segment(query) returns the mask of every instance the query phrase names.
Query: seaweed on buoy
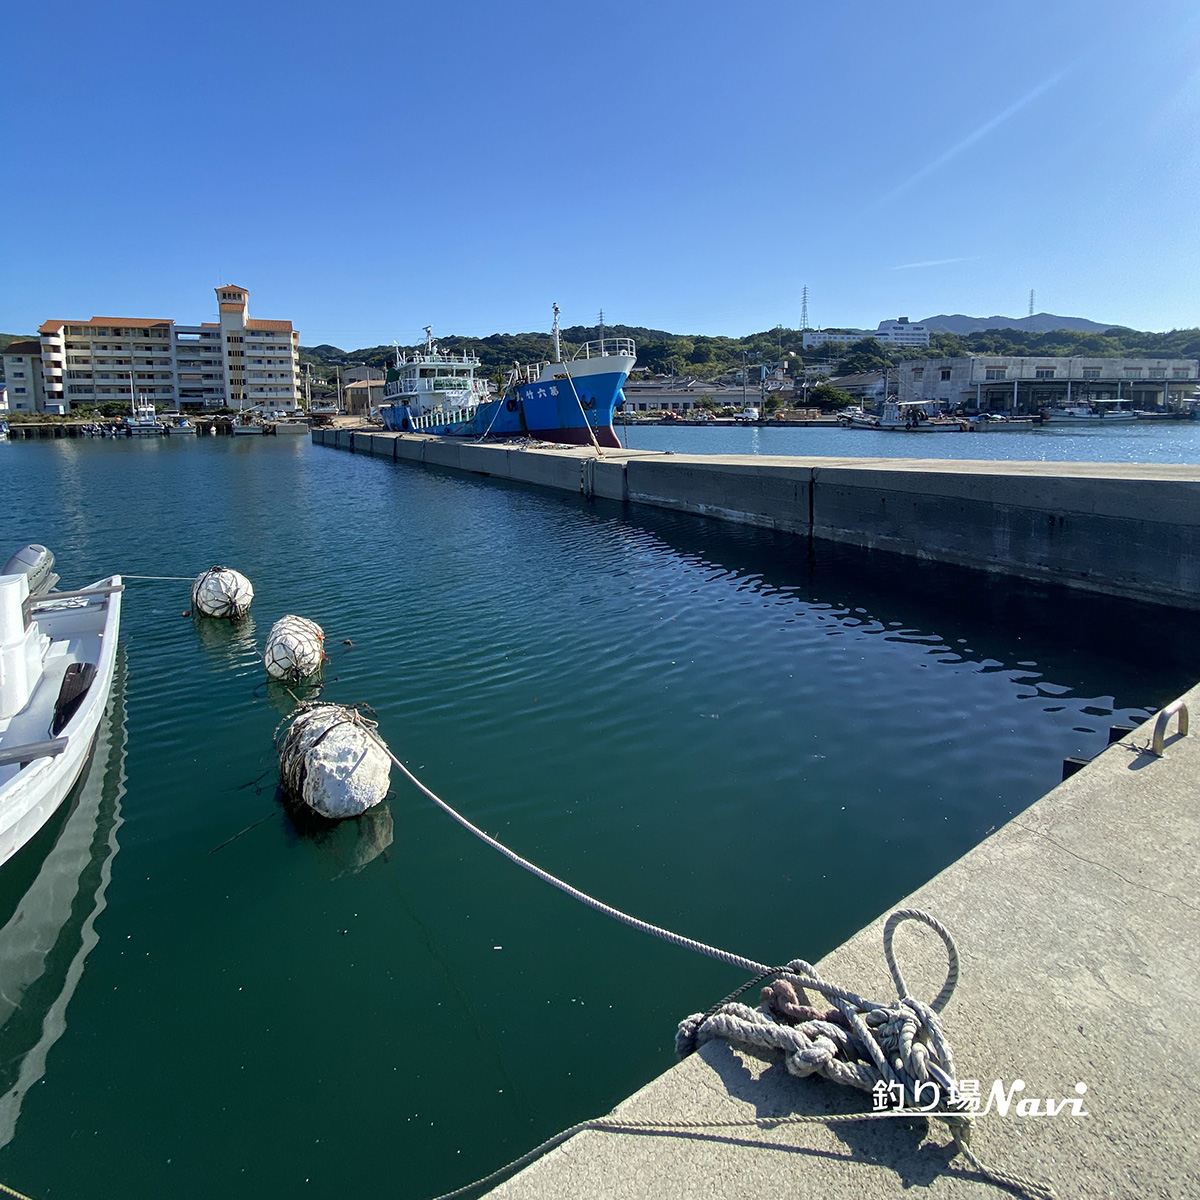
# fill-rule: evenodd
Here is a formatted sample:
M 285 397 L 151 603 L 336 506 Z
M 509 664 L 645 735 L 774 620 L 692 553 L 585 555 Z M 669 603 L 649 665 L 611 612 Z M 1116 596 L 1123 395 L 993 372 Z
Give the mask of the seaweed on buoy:
M 337 820 L 358 816 L 384 799 L 390 784 L 390 757 L 374 733 L 376 725 L 353 707 L 324 703 L 304 704 L 287 725 L 282 741 L 276 740 L 284 799 L 306 806 L 322 817 Z

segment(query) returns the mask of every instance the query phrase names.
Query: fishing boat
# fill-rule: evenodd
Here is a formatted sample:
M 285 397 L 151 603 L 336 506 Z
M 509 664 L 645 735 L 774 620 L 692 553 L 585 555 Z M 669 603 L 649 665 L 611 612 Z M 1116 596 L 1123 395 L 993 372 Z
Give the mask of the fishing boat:
M 1137 420 L 1137 414 L 1128 408 L 1116 407 L 1126 401 L 1114 400 L 1093 400 L 1091 401 L 1066 404 L 1046 409 L 1043 413 L 1043 423 L 1052 424 L 1108 423 Z
M 902 402 L 890 399 L 883 403 L 878 414 L 868 413 L 861 410 L 856 414 L 852 413 L 844 421 L 845 427 L 889 431 L 916 432 L 943 430 L 948 425 L 932 420 L 923 402 Z M 957 422 L 951 422 L 952 427 L 957 428 Z
M 45 1077 L 51 1050 L 67 1028 L 66 1011 L 85 972 L 86 960 L 98 941 L 97 919 L 104 908 L 118 843 L 125 778 L 126 733 L 123 688 L 124 669 L 119 657 L 108 711 L 100 721 L 92 759 L 66 803 L 26 851 L 24 875 L 8 876 L 0 897 L 0 1035 L 7 1049 L 0 1067 L 0 1149 L 15 1137 L 24 1097 Z
M 235 435 L 264 435 L 264 426 L 247 410 L 241 414 L 232 422 L 231 433 Z
M 461 437 L 529 437 L 553 442 L 604 447 L 621 446 L 611 423 L 615 408 L 624 403 L 623 385 L 637 358 L 633 339 L 599 337 L 564 356 L 556 303 L 552 331 L 555 360 L 511 369 L 502 394 L 492 398 L 486 381 L 475 377 L 481 361 L 473 355 L 445 353 L 437 347 L 428 325 L 424 350 L 405 355 L 397 347 L 395 363 L 388 373 L 380 416 L 387 430 Z
M 156 412 L 154 405 L 143 401 L 139 401 L 133 405 L 133 412 L 130 417 L 126 417 L 124 423 L 126 433 L 133 436 L 157 436 L 164 432 L 163 423 L 157 419 Z
M 119 574 L 104 578 L 80 590 L 55 592 L 54 556 L 43 546 L 34 545 L 19 550 L 0 571 L 0 865 L 9 860 L 46 822 L 69 794 L 86 766 L 113 681 L 123 585 Z
M 194 435 L 198 432 L 196 425 L 183 414 L 164 414 L 164 432 L 168 435 Z

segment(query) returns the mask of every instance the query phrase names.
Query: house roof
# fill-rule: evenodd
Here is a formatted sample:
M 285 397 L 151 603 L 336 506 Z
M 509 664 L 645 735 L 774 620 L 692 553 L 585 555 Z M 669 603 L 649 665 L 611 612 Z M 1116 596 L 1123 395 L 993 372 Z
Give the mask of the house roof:
M 882 382 L 883 378 L 883 372 L 865 372 L 843 376 L 832 377 L 829 381 L 832 385 L 839 387 L 854 386 L 868 386 Z
M 42 349 L 41 343 L 33 340 L 24 340 L 10 343 L 2 352 L 6 355 L 36 355 L 40 356 Z
M 68 325 L 74 325 L 98 327 L 122 327 L 145 328 L 156 326 L 171 325 L 172 319 L 155 319 L 94 316 L 88 320 L 69 319 L 65 320 L 48 320 L 39 327 L 38 333 L 53 333 Z
M 221 285 L 215 289 L 216 291 L 229 290 L 235 290 L 248 293 L 248 289 L 234 284 L 227 284 L 225 285 Z
M 246 324 L 246 328 L 263 331 L 291 332 L 293 327 L 291 321 L 268 320 L 248 318 Z

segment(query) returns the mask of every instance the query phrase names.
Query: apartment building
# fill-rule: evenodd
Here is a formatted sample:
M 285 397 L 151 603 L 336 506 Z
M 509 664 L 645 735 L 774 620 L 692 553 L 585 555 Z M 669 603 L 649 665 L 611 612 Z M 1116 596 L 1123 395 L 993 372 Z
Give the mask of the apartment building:
M 182 326 L 169 319 L 94 317 L 87 321 L 50 320 L 39 327 L 41 398 L 38 408 L 58 402 L 70 406 L 128 400 L 133 393 L 162 409 L 268 408 L 294 410 L 301 396 L 298 356 L 299 336 L 290 321 L 254 319 L 249 316 L 249 291 L 233 284 L 216 288 L 219 321 Z
M 26 340 L 11 342 L 3 352 L 4 370 L 9 411 L 16 412 L 44 411 L 41 347 L 39 341 Z
M 901 400 L 935 401 L 944 407 L 963 407 L 971 411 L 1036 412 L 1043 408 L 1076 402 L 1123 401 L 1138 409 L 1174 409 L 1196 391 L 1199 363 L 1194 359 L 1143 359 L 1139 358 L 975 356 L 905 361 L 899 367 L 899 396 Z

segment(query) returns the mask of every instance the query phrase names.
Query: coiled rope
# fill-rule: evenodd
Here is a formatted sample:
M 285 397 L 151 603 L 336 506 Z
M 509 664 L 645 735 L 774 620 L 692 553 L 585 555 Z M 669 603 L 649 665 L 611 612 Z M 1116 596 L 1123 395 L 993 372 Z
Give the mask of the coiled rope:
M 899 997 L 893 1004 L 873 1002 L 821 978 L 813 966 L 799 958 L 782 967 L 771 967 L 646 922 L 592 897 L 532 863 L 480 829 L 425 785 L 392 751 L 370 721 L 363 726 L 412 785 L 469 832 L 522 868 L 591 908 L 660 939 L 755 974 L 753 978 L 706 1013 L 693 1015 L 680 1022 L 675 1045 L 681 1059 L 716 1037 L 736 1044 L 783 1050 L 788 1071 L 802 1077 L 816 1073 L 832 1081 L 873 1092 L 881 1084 L 899 1091 L 904 1107 L 845 1115 L 803 1115 L 723 1121 L 640 1121 L 608 1116 L 586 1120 L 560 1133 L 489 1175 L 434 1199 L 449 1200 L 490 1185 L 582 1131 L 675 1131 L 747 1127 L 770 1129 L 789 1124 L 831 1124 L 898 1117 L 935 1117 L 948 1125 L 957 1149 L 987 1181 L 1041 1200 L 1054 1200 L 1056 1193 L 1049 1185 L 983 1166 L 970 1149 L 971 1117 L 955 1099 L 953 1051 L 943 1031 L 939 1015 L 951 999 L 959 980 L 959 955 L 952 935 L 938 920 L 918 909 L 900 909 L 890 914 L 883 931 L 885 958 Z M 909 920 L 925 924 L 941 937 L 947 952 L 947 977 L 936 997 L 927 1004 L 910 995 L 892 947 L 897 928 Z M 777 980 L 762 992 L 762 1010 L 736 1003 L 737 997 L 773 975 Z M 936 1111 L 920 1107 L 919 1084 L 938 1084 Z M 822 1013 L 808 1005 L 807 988 L 822 994 L 835 1007 Z

